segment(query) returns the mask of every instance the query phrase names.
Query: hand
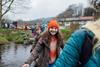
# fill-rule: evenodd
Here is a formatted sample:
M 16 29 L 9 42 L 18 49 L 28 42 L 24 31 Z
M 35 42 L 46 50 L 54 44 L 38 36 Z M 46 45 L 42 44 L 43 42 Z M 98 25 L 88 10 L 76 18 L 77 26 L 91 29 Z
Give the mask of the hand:
M 25 64 L 21 67 L 29 67 L 29 64 Z

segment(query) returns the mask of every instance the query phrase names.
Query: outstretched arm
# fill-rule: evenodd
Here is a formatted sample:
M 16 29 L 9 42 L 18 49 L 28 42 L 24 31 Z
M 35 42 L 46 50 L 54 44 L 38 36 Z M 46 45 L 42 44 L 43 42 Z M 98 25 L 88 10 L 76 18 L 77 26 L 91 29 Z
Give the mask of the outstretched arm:
M 32 51 L 30 56 L 26 62 L 24 63 L 26 64 L 30 64 L 37 59 L 43 48 L 43 45 L 42 38 L 40 38 L 35 47 Z

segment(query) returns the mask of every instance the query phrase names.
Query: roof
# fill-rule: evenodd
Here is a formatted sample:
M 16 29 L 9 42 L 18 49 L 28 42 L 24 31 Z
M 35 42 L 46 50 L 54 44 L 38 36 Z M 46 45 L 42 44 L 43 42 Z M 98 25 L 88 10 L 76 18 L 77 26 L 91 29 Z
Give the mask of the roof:
M 66 18 L 58 19 L 58 21 L 85 21 L 94 20 L 96 18 L 93 16 L 87 16 L 83 17 L 78 17 L 70 18 Z

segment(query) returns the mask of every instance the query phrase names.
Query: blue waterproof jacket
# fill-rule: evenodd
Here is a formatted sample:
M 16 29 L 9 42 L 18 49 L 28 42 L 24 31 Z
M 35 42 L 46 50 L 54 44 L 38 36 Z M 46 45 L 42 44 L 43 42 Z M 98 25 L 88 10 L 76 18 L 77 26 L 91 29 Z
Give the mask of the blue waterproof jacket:
M 62 51 L 62 52 L 56 61 L 54 65 L 54 67 L 77 67 L 77 63 L 80 55 L 79 55 L 81 51 L 81 48 L 83 44 L 85 37 L 85 33 L 86 35 L 85 29 L 82 29 L 78 30 L 71 35 L 71 36 L 65 44 L 65 46 Z M 93 53 L 92 55 L 89 59 L 89 61 L 82 67 L 100 67 L 100 49 L 96 52 L 95 56 Z M 88 33 L 92 36 L 93 36 L 95 35 L 91 32 Z

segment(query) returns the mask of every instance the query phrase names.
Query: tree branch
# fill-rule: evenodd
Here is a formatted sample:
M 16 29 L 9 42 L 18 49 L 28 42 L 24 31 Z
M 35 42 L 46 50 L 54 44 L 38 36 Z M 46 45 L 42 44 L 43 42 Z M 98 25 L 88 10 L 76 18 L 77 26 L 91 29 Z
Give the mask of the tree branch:
M 2 6 L 6 5 L 9 1 L 6 1 L 6 2 L 2 4 Z
M 2 15 L 3 16 L 10 10 L 11 6 L 14 1 L 15 0 L 11 0 L 11 2 L 6 10 Z

